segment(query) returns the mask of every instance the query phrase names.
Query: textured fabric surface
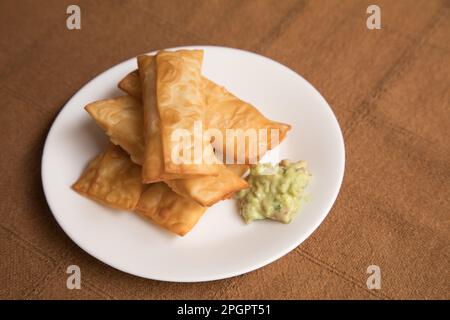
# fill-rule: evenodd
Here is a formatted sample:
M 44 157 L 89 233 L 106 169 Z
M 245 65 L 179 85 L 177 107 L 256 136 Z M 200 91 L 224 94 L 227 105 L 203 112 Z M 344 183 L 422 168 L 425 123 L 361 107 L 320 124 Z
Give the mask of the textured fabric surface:
M 0 5 L 0 97 L 2 112 L 0 119 L 1 152 L 0 209 L 0 298 L 63 299 L 92 298 L 106 299 L 259 298 L 289 299 L 330 298 L 384 299 L 427 298 L 450 298 L 450 227 L 450 150 L 448 139 L 450 124 L 450 2 L 446 0 L 376 0 L 382 11 L 382 30 L 366 29 L 367 7 L 373 1 L 359 0 L 271 0 L 121 1 L 1 0 Z M 325 221 L 310 238 L 286 256 L 263 268 L 245 275 L 215 282 L 188 284 L 158 282 L 131 276 L 103 264 L 81 250 L 61 230 L 52 216 L 43 194 L 40 177 L 40 162 L 45 136 L 59 110 L 80 87 L 100 72 L 128 58 L 153 50 L 191 44 L 208 44 L 235 47 L 259 53 L 283 63 L 303 76 L 319 90 L 331 105 L 343 129 L 347 159 L 344 182 L 338 199 Z M 74 2 L 81 7 L 81 30 L 69 31 L 66 27 L 66 7 Z M 68 290 L 66 268 L 73 264 L 79 265 L 82 272 L 82 290 Z M 366 285 L 368 265 L 377 265 L 381 267 L 382 285 L 381 290 L 369 290 Z

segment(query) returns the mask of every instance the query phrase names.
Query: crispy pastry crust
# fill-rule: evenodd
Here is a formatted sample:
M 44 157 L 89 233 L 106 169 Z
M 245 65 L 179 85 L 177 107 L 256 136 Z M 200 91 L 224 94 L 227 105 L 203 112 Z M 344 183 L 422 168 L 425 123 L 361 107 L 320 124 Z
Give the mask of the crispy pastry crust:
M 223 137 L 223 145 L 214 144 L 214 146 L 229 158 L 240 161 L 237 163 L 256 163 L 267 151 L 272 149 L 278 145 L 285 137 L 287 133 L 291 128 L 290 125 L 270 120 L 263 116 L 261 112 L 250 104 L 238 98 L 229 92 L 224 88 L 205 78 L 206 103 L 210 111 L 207 114 L 207 127 L 220 129 Z M 257 147 L 264 143 L 266 148 L 255 149 L 254 154 L 248 145 L 237 143 L 237 139 L 231 135 L 227 135 L 227 129 L 241 130 L 244 134 L 249 130 L 253 130 L 257 135 Z M 259 135 L 260 131 L 267 132 L 265 136 Z M 278 136 L 270 134 L 272 129 Z
M 180 196 L 163 183 L 157 183 L 145 186 L 140 182 L 141 168 L 130 160 L 128 156 L 120 147 L 110 144 L 107 150 L 93 159 L 78 180 L 72 187 L 79 193 L 98 202 L 114 208 L 134 211 L 150 219 L 155 223 L 172 232 L 182 236 L 191 230 L 203 214 L 207 208 L 201 206 L 193 200 Z
M 106 151 L 92 160 L 89 164 L 76 183 L 72 186 L 74 190 L 85 196 L 109 206 L 120 209 L 129 210 L 134 210 L 138 202 L 143 189 L 140 179 L 141 168 L 132 162 L 129 157 L 120 147 L 111 144 Z
M 230 170 L 224 167 L 220 172 L 218 176 L 207 176 L 181 180 L 176 180 L 166 181 L 166 184 L 174 191 L 180 195 L 190 198 L 194 200 L 203 206 L 211 206 L 221 200 L 227 199 L 235 192 L 249 187 L 248 183 Z
M 219 170 L 218 160 L 216 159 L 210 138 L 203 129 L 195 130 L 196 124 L 205 127 L 205 115 L 206 109 L 201 70 L 203 55 L 203 50 L 180 50 L 173 52 L 161 51 L 156 56 L 156 91 L 157 107 L 160 118 L 161 138 L 163 149 L 165 172 L 170 173 L 196 175 L 217 175 Z M 175 138 L 176 134 L 187 134 L 188 139 Z M 175 159 L 178 155 L 180 159 Z
M 151 184 L 143 193 L 136 208 L 136 212 L 152 221 L 158 225 L 178 235 L 182 236 L 189 232 L 195 225 L 204 213 L 207 208 L 201 206 L 193 200 L 181 196 L 172 191 L 166 184 L 160 182 L 160 183 Z
M 237 148 L 237 144 L 231 145 L 231 137 L 225 147 L 225 138 L 222 145 L 213 142 L 213 147 L 226 155 L 231 155 L 234 150 L 234 158 L 246 163 L 250 163 L 260 159 L 265 153 L 265 152 L 274 148 L 286 137 L 287 132 L 291 129 L 290 125 L 270 120 L 265 117 L 254 107 L 250 104 L 243 101 L 238 98 L 224 88 L 216 84 L 203 76 L 207 109 L 206 112 L 206 124 L 207 128 L 216 128 L 226 137 L 226 129 L 240 129 L 244 131 L 251 128 L 256 129 L 265 129 L 268 133 L 266 140 L 267 150 L 259 149 L 255 155 L 251 154 L 248 149 L 245 150 Z M 119 88 L 129 94 L 139 98 L 142 90 L 137 71 L 135 70 L 127 75 L 119 84 Z M 278 143 L 275 139 L 271 139 L 270 132 L 271 129 L 278 131 Z M 265 141 L 259 138 L 258 144 Z M 241 154 L 244 158 L 238 159 Z
M 139 75 L 138 81 L 142 82 L 143 107 L 143 130 L 145 145 L 144 157 L 142 173 L 142 183 L 151 183 L 168 180 L 177 179 L 185 179 L 193 175 L 183 175 L 175 173 L 169 173 L 165 172 L 164 159 L 161 132 L 161 123 L 159 114 L 156 105 L 156 97 L 155 93 L 156 87 L 156 57 L 143 55 L 138 57 Z
M 144 141 L 142 132 L 143 128 L 142 119 L 142 107 L 140 101 L 130 96 L 124 96 L 113 99 L 102 100 L 88 104 L 85 109 L 105 132 L 113 143 L 122 147 L 130 156 L 133 162 L 139 164 L 143 164 L 144 154 Z

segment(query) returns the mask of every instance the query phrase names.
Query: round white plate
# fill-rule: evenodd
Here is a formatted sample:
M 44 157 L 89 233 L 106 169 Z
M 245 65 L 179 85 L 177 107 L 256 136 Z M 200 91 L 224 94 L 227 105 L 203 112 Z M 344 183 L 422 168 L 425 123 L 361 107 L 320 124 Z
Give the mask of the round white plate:
M 76 93 L 60 112 L 53 124 L 46 140 L 42 162 L 42 178 L 44 191 L 50 208 L 61 227 L 74 242 L 88 253 L 107 264 L 124 272 L 151 279 L 184 282 L 206 281 L 236 276 L 259 268 L 283 256 L 303 242 L 320 224 L 329 212 L 338 194 L 344 173 L 345 152 L 342 134 L 336 118 L 325 100 L 305 79 L 286 67 L 268 58 L 252 53 L 236 49 L 208 46 L 186 47 L 187 49 L 204 49 L 203 74 L 255 106 L 265 115 L 271 119 L 292 124 L 292 129 L 280 146 L 267 155 L 264 160 L 275 161 L 285 158 L 308 161 L 313 180 L 307 190 L 312 199 L 305 205 L 292 223 L 287 225 L 272 221 L 256 221 L 246 226 L 238 214 L 235 200 L 222 201 L 210 208 L 190 233 L 183 237 L 173 235 L 134 214 L 107 208 L 77 194 L 71 188 L 89 161 L 106 147 L 107 137 L 83 108 L 87 104 L 96 100 L 123 95 L 117 88 L 117 83 L 129 72 L 137 68 L 136 59 L 132 58 L 109 69 L 92 80 Z

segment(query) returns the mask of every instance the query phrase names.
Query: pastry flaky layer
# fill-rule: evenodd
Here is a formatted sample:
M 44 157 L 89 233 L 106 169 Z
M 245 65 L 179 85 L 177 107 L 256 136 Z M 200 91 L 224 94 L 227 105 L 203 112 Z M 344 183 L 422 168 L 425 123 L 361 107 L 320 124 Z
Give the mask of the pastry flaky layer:
M 150 183 L 177 178 L 175 174 L 166 173 L 164 169 L 164 161 L 160 129 L 160 120 L 156 104 L 156 60 L 155 56 L 139 56 L 138 59 L 140 82 L 142 82 L 143 120 L 143 130 L 145 146 L 144 157 L 144 161 L 142 171 L 142 181 L 145 183 Z

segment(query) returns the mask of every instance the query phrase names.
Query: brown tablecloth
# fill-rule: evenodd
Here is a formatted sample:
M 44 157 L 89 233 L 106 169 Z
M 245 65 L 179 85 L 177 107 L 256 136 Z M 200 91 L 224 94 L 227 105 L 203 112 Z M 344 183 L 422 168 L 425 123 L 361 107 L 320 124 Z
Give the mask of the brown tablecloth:
M 297 0 L 97 1 L 64 1 L 2 0 L 0 4 L 0 97 L 1 104 L 0 129 L 1 146 L 0 289 L 0 298 L 148 298 L 152 299 L 183 298 L 272 298 L 276 299 L 331 298 L 385 299 L 394 298 L 450 298 L 449 244 L 450 192 L 450 146 L 448 140 L 450 118 L 450 2 L 445 0 L 375 1 L 381 9 L 382 30 L 369 30 L 366 26 L 367 8 L 373 1 L 345 0 Z M 265 267 L 245 275 L 215 282 L 187 284 L 152 281 L 125 274 L 101 263 L 78 248 L 57 225 L 46 203 L 41 186 L 40 162 L 44 140 L 56 114 L 79 88 L 97 74 L 121 61 L 152 50 L 190 44 L 206 44 L 228 46 L 254 51 L 281 62 L 305 77 L 325 96 L 336 114 L 344 133 L 347 159 L 344 183 L 337 201 L 325 221 L 311 237 L 288 255 Z M 81 30 L 67 30 L 66 25 L 66 9 L 69 4 L 78 4 L 81 9 Z M 66 268 L 72 264 L 80 265 L 82 275 L 82 290 L 68 290 Z M 381 270 L 381 290 L 369 290 L 366 285 L 368 265 L 378 265 Z

